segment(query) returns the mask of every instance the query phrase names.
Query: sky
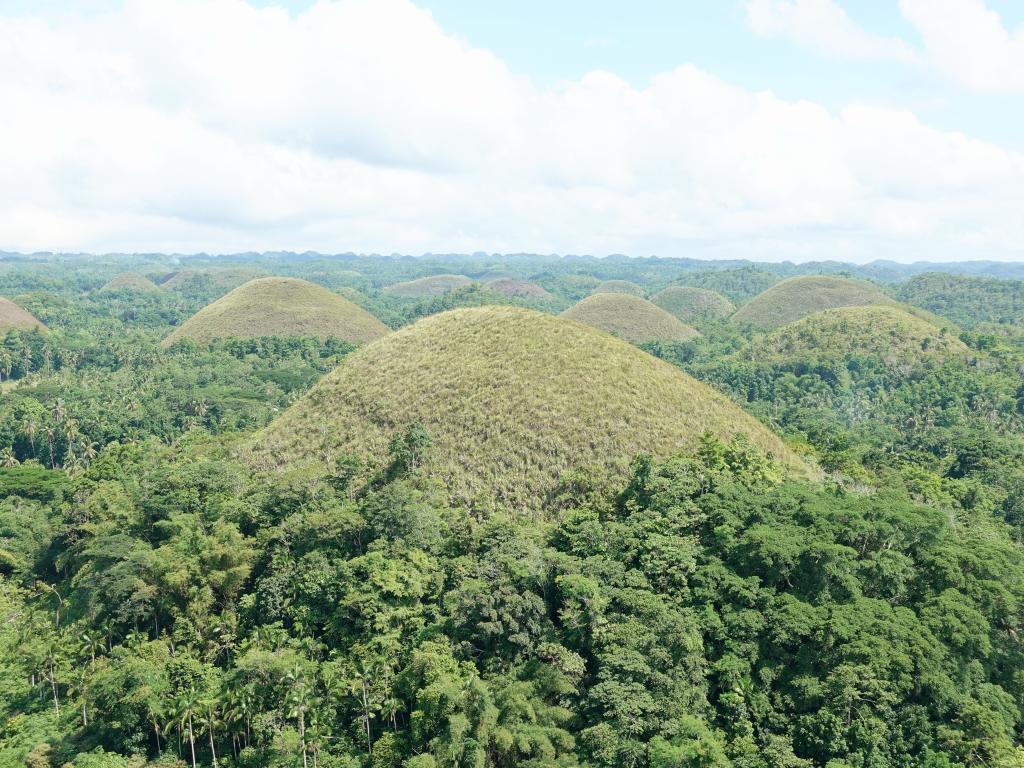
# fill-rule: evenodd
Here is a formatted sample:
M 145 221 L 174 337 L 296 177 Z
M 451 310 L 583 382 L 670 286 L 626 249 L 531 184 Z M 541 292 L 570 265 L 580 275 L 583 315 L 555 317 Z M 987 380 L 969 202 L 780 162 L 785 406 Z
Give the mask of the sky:
M 0 250 L 22 251 L 227 253 L 254 250 L 402 253 L 479 251 L 648 255 L 806 261 L 1024 259 L 1024 3 L 1016 0 L 581 0 L 503 2 L 453 0 L 0 0 Z

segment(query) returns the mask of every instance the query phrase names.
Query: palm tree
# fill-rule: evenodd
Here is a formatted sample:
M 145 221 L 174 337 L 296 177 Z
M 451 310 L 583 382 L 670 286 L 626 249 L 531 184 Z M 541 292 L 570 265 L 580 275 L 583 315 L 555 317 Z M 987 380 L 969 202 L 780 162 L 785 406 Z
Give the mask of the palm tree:
M 218 703 L 216 698 L 208 698 L 203 700 L 199 704 L 199 713 L 201 717 L 203 726 L 207 730 L 211 752 L 212 762 L 213 768 L 217 768 L 217 757 L 215 743 L 215 731 L 218 726 L 224 724 L 218 712 Z
M 19 465 L 20 463 L 13 453 L 10 447 L 6 447 L 0 453 L 0 466 L 7 468 L 11 468 Z
M 22 430 L 28 438 L 34 455 L 35 453 L 35 439 L 38 429 L 38 425 L 35 419 L 30 416 L 26 416 L 22 424 Z
M 90 655 L 90 668 L 95 666 L 97 649 L 102 652 L 105 648 L 103 638 L 97 633 L 86 630 L 79 636 L 80 649 Z
M 290 685 L 288 697 L 288 716 L 296 718 L 299 730 L 303 763 L 304 768 L 308 768 L 307 757 L 306 726 L 306 718 L 311 706 L 311 693 L 301 668 L 296 666 L 286 675 Z
M 194 726 L 194 719 L 199 705 L 198 696 L 194 688 L 190 688 L 186 692 L 175 699 L 172 722 L 168 726 L 174 725 L 178 727 L 179 732 L 187 727 L 187 736 L 190 747 L 192 768 L 197 768 L 197 763 L 195 749 Z

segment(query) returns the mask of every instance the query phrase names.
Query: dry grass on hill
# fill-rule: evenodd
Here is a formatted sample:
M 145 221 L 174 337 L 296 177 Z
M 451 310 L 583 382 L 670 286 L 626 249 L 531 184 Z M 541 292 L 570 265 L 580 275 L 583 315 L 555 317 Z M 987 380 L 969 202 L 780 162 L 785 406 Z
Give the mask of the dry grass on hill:
M 455 289 L 467 286 L 473 282 L 470 278 L 463 275 L 441 274 L 398 283 L 384 288 L 383 292 L 390 295 L 409 298 L 419 298 L 440 295 Z
M 899 306 L 897 302 L 870 283 L 852 279 L 828 276 L 801 276 L 785 280 L 764 291 L 742 307 L 733 316 L 733 321 L 768 328 L 779 327 L 816 312 L 842 307 L 870 305 Z
M 684 322 L 689 323 L 721 319 L 729 316 L 735 311 L 735 307 L 729 299 L 712 290 L 688 286 L 669 286 L 652 297 L 652 302 Z
M 739 354 L 740 358 L 758 361 L 794 360 L 822 358 L 846 358 L 861 355 L 878 357 L 891 363 L 916 364 L 928 359 L 939 359 L 968 352 L 967 347 L 951 332 L 896 307 L 881 306 L 842 307 L 818 312 L 775 330 L 755 340 Z
M 807 468 L 774 434 L 719 393 L 653 356 L 588 326 L 525 309 L 493 306 L 456 310 L 434 315 L 359 349 L 258 436 L 248 457 L 257 467 L 326 472 L 340 456 L 356 457 L 365 462 L 365 475 L 386 462 L 389 441 L 413 424 L 422 424 L 433 438 L 423 470 L 446 486 L 454 502 L 486 507 L 497 505 L 523 511 L 537 511 L 551 496 L 565 472 L 594 466 L 613 479 L 625 476 L 630 459 L 639 451 L 664 456 L 692 447 L 708 430 L 726 439 L 741 433 L 796 473 L 806 473 Z
M 46 331 L 46 326 L 30 313 L 8 299 L 0 297 L 0 335 L 10 330 L 30 330 L 35 328 Z
M 142 293 L 158 291 L 162 289 L 149 279 L 144 276 L 131 272 L 125 272 L 116 276 L 106 283 L 99 291 L 106 292 L 129 291 Z
M 320 286 L 298 279 L 278 277 L 268 277 L 247 282 L 198 312 L 168 336 L 163 343 L 165 347 L 185 338 L 204 343 L 216 338 L 234 337 L 249 338 L 268 336 L 304 336 L 333 337 L 354 343 L 371 341 L 390 331 L 387 327 L 365 310 L 348 300 Z
M 699 332 L 651 302 L 635 296 L 611 293 L 603 293 L 590 296 L 562 313 L 563 317 L 587 324 L 635 344 L 663 341 L 685 341 L 698 337 Z

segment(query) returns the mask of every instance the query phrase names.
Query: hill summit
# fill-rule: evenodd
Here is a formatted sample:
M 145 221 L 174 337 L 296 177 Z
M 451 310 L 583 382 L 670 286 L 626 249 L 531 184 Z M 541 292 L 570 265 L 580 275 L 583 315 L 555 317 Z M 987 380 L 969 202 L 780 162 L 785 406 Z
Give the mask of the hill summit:
M 642 287 L 630 281 L 615 279 L 603 281 L 596 286 L 593 291 L 594 294 L 606 293 L 623 294 L 638 296 L 643 296 L 645 292 Z
M 727 317 L 735 311 L 735 307 L 730 300 L 713 290 L 689 286 L 674 285 L 666 288 L 651 298 L 652 302 L 684 322 L 688 323 L 719 319 Z
M 100 288 L 100 292 L 130 291 L 139 293 L 160 291 L 162 289 L 152 281 L 144 276 L 133 272 L 125 272 L 117 275 Z
M 663 341 L 684 341 L 692 339 L 700 335 L 697 331 L 651 302 L 636 296 L 618 293 L 595 293 L 562 313 L 563 317 L 590 325 L 635 344 Z
M 0 334 L 5 333 L 10 330 L 30 330 L 36 328 L 46 331 L 46 326 L 31 314 L 9 299 L 0 297 Z
M 279 277 L 267 277 L 253 280 L 240 286 L 198 312 L 168 336 L 163 343 L 166 347 L 183 338 L 205 343 L 215 338 L 231 337 L 250 338 L 266 336 L 316 336 L 322 338 L 333 337 L 354 343 L 368 342 L 388 333 L 389 329 L 364 309 L 321 286 L 299 279 Z
M 450 291 L 467 286 L 473 282 L 469 277 L 463 275 L 447 274 L 443 274 L 424 277 L 394 284 L 383 289 L 384 293 L 395 296 L 409 298 L 418 298 L 441 295 Z
M 845 358 L 861 355 L 877 357 L 889 362 L 918 363 L 929 358 L 943 358 L 968 352 L 967 347 L 952 333 L 897 307 L 881 306 L 862 306 L 832 309 L 813 314 L 775 330 L 756 340 L 740 353 L 740 357 L 756 361 L 793 360 L 820 358 Z
M 883 305 L 894 306 L 898 303 L 868 282 L 846 278 L 827 276 L 801 276 L 785 280 L 764 291 L 738 310 L 733 316 L 733 321 L 768 328 L 779 327 L 819 311 L 843 307 L 870 305 Z
M 538 510 L 556 491 L 564 473 L 593 466 L 606 476 L 625 477 L 632 456 L 641 451 L 664 456 L 695 445 L 706 431 L 727 439 L 740 434 L 793 470 L 804 472 L 806 468 L 775 435 L 720 394 L 659 359 L 595 329 L 530 310 L 505 305 L 453 310 L 428 317 L 357 350 L 260 434 L 252 448 L 252 462 L 261 469 L 313 467 L 327 472 L 341 456 L 360 459 L 367 473 L 386 464 L 389 442 L 414 425 L 423 425 L 432 440 L 421 470 L 443 483 L 456 503 Z

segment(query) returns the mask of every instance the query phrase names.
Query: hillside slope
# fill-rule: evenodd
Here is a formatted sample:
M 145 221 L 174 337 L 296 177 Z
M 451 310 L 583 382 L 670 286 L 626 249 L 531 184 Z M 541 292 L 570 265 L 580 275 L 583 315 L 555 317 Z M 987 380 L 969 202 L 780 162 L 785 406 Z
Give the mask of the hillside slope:
M 623 294 L 638 296 L 643 296 L 645 292 L 642 287 L 630 281 L 628 280 L 606 280 L 598 284 L 593 291 L 594 294 L 604 293 Z
M 700 335 L 697 331 L 663 309 L 644 299 L 631 295 L 612 293 L 597 293 L 585 299 L 562 313 L 563 317 L 593 326 L 635 344 L 663 341 L 687 341 Z
M 160 291 L 162 289 L 149 279 L 142 275 L 132 272 L 125 272 L 117 275 L 100 288 L 100 292 L 132 291 L 143 293 Z
M 689 286 L 676 285 L 667 287 L 652 297 L 651 302 L 683 321 L 687 323 L 721 319 L 729 316 L 735 311 L 735 307 L 731 301 L 715 291 Z
M 1024 324 L 1024 281 L 977 277 L 939 273 L 925 273 L 911 278 L 901 286 L 899 296 L 905 302 L 926 309 L 967 328 L 986 322 L 1017 324 Z
M 967 348 L 955 335 L 897 307 L 863 306 L 832 309 L 813 314 L 775 330 L 754 341 L 738 355 L 742 358 L 761 361 L 833 358 L 845 358 L 865 355 L 877 357 L 890 362 L 917 363 L 930 358 L 939 359 L 968 352 Z
M 467 286 L 473 282 L 470 278 L 463 275 L 449 274 L 444 274 L 420 278 L 394 284 L 383 289 L 384 293 L 395 296 L 411 298 L 419 298 L 440 295 L 452 290 Z
M 0 296 L 0 335 L 10 330 L 30 330 L 34 328 L 45 330 L 46 326 L 30 313 L 8 299 Z
M 895 301 L 871 284 L 863 281 L 831 276 L 801 276 L 785 280 L 764 291 L 738 310 L 732 317 L 735 322 L 768 328 L 779 327 L 819 311 L 842 307 L 870 305 L 897 305 Z
M 267 277 L 248 282 L 201 310 L 171 333 L 163 342 L 164 347 L 185 338 L 204 343 L 216 338 L 230 337 L 251 338 L 266 336 L 317 336 L 321 338 L 333 337 L 354 343 L 371 341 L 389 332 L 388 328 L 368 312 L 347 299 L 315 284 L 293 278 Z
M 488 507 L 494 504 L 534 511 L 555 491 L 564 472 L 593 466 L 616 477 L 624 476 L 631 457 L 641 450 L 663 456 L 694 445 L 707 430 L 725 438 L 741 434 L 797 472 L 807 469 L 773 433 L 714 390 L 633 346 L 584 325 L 521 308 L 485 307 L 450 311 L 424 319 L 355 352 L 258 436 L 249 459 L 261 468 L 311 466 L 320 468 L 345 455 L 368 462 L 367 472 L 385 463 L 389 441 L 416 423 L 424 426 L 433 441 L 424 458 L 424 471 L 442 482 L 456 502 Z

